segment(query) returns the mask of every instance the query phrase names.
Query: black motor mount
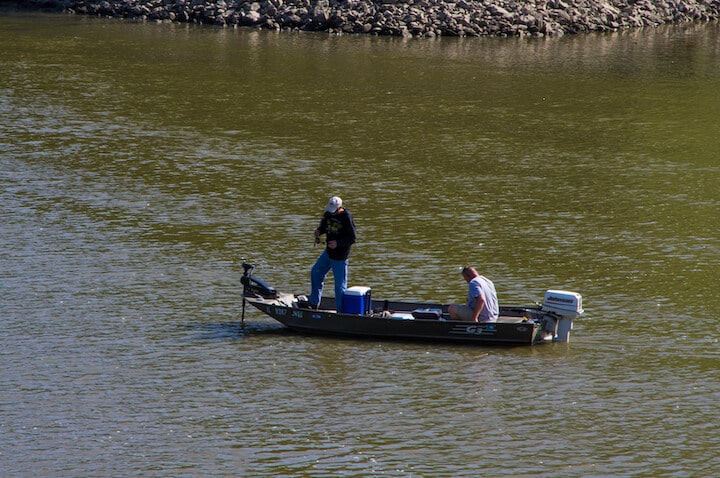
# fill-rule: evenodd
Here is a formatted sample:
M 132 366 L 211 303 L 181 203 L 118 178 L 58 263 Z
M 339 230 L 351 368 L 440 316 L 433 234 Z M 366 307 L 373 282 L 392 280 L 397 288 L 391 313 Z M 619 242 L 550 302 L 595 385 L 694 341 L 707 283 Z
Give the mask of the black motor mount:
M 277 291 L 263 280 L 252 276 L 254 266 L 248 263 L 243 262 L 242 266 L 244 270 L 243 275 L 241 278 L 241 282 L 243 285 L 243 295 L 246 297 L 261 297 L 267 299 L 274 299 L 278 297 Z

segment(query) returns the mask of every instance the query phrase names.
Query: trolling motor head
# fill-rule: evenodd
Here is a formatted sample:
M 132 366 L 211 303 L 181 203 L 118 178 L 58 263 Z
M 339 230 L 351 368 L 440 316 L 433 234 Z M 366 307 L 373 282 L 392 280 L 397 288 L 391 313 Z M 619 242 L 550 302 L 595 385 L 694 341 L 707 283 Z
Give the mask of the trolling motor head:
M 268 299 L 274 299 L 278 297 L 277 291 L 260 278 L 252 277 L 252 271 L 254 270 L 254 266 L 244 261 L 242 265 L 244 271 L 240 281 L 243 285 L 243 296 L 248 297 L 260 297 Z

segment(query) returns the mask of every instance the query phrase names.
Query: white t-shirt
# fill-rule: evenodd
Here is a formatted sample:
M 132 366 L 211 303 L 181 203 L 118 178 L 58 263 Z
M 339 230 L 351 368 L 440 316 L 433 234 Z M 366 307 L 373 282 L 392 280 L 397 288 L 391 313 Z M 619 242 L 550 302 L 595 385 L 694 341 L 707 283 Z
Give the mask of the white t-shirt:
M 478 321 L 496 321 L 499 314 L 499 309 L 496 291 L 492 281 L 483 276 L 477 276 L 469 282 L 467 305 L 474 311 L 477 298 L 482 296 L 485 306 L 479 314 Z

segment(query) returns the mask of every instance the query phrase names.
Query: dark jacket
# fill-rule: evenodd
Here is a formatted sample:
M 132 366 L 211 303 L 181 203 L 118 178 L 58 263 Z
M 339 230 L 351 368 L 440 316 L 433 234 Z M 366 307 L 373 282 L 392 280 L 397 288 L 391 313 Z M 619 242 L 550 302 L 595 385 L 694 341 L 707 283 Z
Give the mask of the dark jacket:
M 356 239 L 356 229 L 352 215 L 347 209 L 343 209 L 343 211 L 335 215 L 326 211 L 317 230 L 322 234 L 326 234 L 326 243 L 333 240 L 337 241 L 337 247 L 334 249 L 326 248 L 327 252 L 330 258 L 334 260 L 346 260 L 349 256 L 351 247 Z

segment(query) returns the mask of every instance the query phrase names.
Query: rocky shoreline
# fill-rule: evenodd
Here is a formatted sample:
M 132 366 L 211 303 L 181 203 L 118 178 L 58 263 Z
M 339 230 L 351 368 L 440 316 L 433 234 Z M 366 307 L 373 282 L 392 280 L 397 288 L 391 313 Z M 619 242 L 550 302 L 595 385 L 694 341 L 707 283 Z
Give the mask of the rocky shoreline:
M 407 37 L 468 36 L 559 36 L 586 32 L 613 31 L 641 27 L 654 27 L 670 23 L 703 22 L 717 21 L 720 17 L 720 0 L 531 0 L 525 1 L 503 0 L 214 0 L 34 0 L 29 2 L 17 1 L 18 5 L 60 9 L 72 13 L 153 21 L 185 22 L 230 27 L 242 26 L 264 29 L 386 35 Z

